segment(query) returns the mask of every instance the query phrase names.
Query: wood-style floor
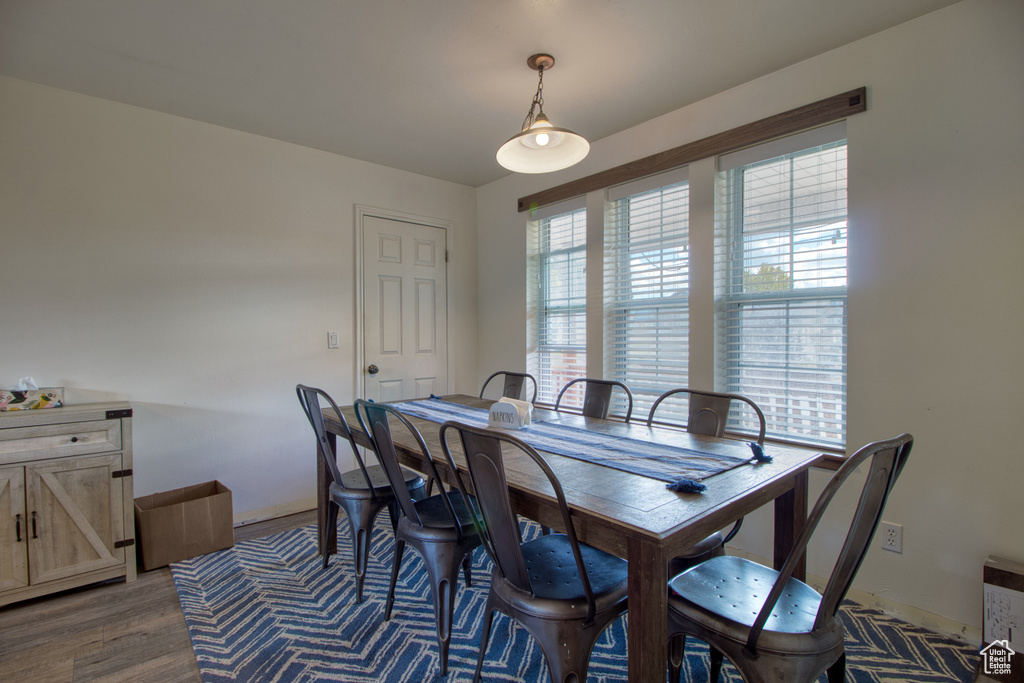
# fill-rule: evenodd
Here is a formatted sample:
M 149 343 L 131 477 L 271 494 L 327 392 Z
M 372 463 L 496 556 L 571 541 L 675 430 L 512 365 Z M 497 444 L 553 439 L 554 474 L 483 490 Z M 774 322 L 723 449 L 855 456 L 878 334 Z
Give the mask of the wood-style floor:
M 22 602 L 0 608 L 0 681 L 35 683 L 79 683 L 90 681 L 165 683 L 184 681 L 202 683 L 169 568 L 140 572 L 136 581 L 129 584 L 120 580 Z M 315 523 L 315 510 L 235 529 L 236 542 Z

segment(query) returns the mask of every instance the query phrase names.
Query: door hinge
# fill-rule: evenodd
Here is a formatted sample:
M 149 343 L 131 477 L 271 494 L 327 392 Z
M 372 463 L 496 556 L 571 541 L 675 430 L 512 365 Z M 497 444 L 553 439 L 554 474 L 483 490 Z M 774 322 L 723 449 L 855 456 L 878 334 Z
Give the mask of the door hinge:
M 128 418 L 132 417 L 132 409 L 110 410 L 106 411 L 106 419 Z
M 115 549 L 130 546 L 135 544 L 135 539 L 131 538 L 120 541 L 115 541 L 114 546 Z
M 133 475 L 133 469 L 126 469 L 122 470 L 116 470 L 111 473 L 112 478 L 117 478 L 131 476 Z

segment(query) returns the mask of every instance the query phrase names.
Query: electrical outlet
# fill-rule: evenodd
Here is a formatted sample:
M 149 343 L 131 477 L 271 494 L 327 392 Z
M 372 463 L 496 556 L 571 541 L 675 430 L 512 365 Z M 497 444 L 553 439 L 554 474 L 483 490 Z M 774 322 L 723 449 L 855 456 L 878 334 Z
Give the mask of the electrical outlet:
M 902 525 L 882 521 L 880 525 L 881 537 L 882 540 L 881 545 L 883 549 L 898 553 L 902 553 L 902 535 L 903 529 Z

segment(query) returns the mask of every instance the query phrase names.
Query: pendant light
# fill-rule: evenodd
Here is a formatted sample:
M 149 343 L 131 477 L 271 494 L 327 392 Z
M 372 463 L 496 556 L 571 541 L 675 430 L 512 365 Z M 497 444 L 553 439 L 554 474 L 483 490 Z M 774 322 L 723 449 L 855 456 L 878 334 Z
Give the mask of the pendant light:
M 538 71 L 539 77 L 538 87 L 521 131 L 503 144 L 497 152 L 496 157 L 500 165 L 509 170 L 520 173 L 546 173 L 566 168 L 579 162 L 587 156 L 590 146 L 586 139 L 570 130 L 552 125 L 543 110 L 543 73 L 554 65 L 554 58 L 547 54 L 535 54 L 526 61 L 529 67 Z

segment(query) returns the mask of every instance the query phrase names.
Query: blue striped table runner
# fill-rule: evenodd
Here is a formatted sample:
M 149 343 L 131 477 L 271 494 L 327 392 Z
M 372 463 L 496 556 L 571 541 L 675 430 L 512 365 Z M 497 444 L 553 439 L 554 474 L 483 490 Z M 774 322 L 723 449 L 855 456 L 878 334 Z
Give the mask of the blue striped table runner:
M 668 482 L 674 482 L 682 478 L 700 481 L 719 473 L 747 463 L 749 459 L 704 452 L 602 433 L 555 423 L 535 421 L 532 425 L 514 432 L 516 436 L 536 449 Z M 437 399 L 426 399 L 391 404 L 405 414 L 440 423 L 449 419 L 485 429 L 488 425 L 488 410 L 470 407 Z

